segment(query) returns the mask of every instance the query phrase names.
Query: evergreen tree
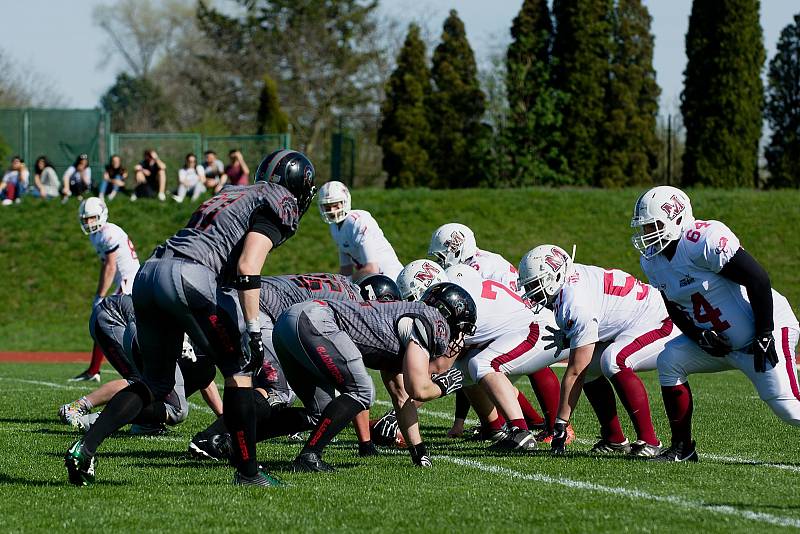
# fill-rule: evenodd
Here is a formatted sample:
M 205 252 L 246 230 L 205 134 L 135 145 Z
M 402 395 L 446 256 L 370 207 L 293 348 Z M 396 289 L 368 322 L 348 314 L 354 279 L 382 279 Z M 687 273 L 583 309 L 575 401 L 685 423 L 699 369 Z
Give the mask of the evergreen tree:
M 686 40 L 687 65 L 685 70 L 681 109 L 686 130 L 686 150 L 683 157 L 683 185 L 701 184 L 716 187 L 731 187 L 752 184 L 757 178 L 758 145 L 761 133 L 763 98 L 763 88 L 760 76 L 765 57 L 759 14 L 759 0 L 694 0 Z
M 125 73 L 121 73 L 117 77 L 115 83 L 101 98 L 101 107 L 110 114 L 112 131 L 119 132 L 138 132 L 164 130 L 171 126 L 174 121 L 175 113 L 174 106 L 164 96 L 160 88 L 147 78 L 140 78 L 132 77 Z
M 770 172 L 769 187 L 800 187 L 800 14 L 794 16 L 794 22 L 784 28 L 779 39 L 776 54 L 770 63 L 767 95 L 766 116 L 773 133 L 765 154 Z
M 259 105 L 257 115 L 257 134 L 274 133 L 284 133 L 288 131 L 288 116 L 280 107 L 277 83 L 268 75 L 263 75 L 263 86 L 259 95 Z
M 437 156 L 434 165 L 437 175 L 430 185 L 434 187 L 467 187 L 479 184 L 482 178 L 480 169 L 484 158 L 488 127 L 481 122 L 485 109 L 485 96 L 480 87 L 477 76 L 477 68 L 473 52 L 467 40 L 464 27 L 455 10 L 451 10 L 444 24 L 441 43 L 436 47 L 433 56 L 432 77 L 434 85 L 428 108 L 429 122 L 435 141 L 435 152 Z
M 656 82 L 656 74 L 652 64 L 654 39 L 650 31 L 651 18 L 646 7 L 638 0 L 618 0 L 613 19 L 614 39 L 610 67 L 611 71 L 606 92 L 606 118 L 601 128 L 604 151 L 597 177 L 599 185 L 603 187 L 619 187 L 627 185 L 651 185 L 653 181 L 653 172 L 657 164 L 659 144 L 656 134 L 656 122 L 660 90 Z
M 609 19 L 612 12 L 612 0 L 554 0 L 553 8 L 556 24 L 556 34 L 553 48 L 554 64 L 554 86 L 566 96 L 560 110 L 563 116 L 561 128 L 561 154 L 567 161 L 574 183 L 581 185 L 596 185 L 597 168 L 602 156 L 601 127 L 606 118 L 605 107 L 605 90 L 609 76 L 609 57 L 612 41 L 612 27 Z
M 430 184 L 434 176 L 428 153 L 431 136 L 426 113 L 426 99 L 431 95 L 430 74 L 425 55 L 425 45 L 420 36 L 420 28 L 415 24 L 411 24 L 403 46 L 398 57 L 397 66 L 390 76 L 386 86 L 386 95 L 382 108 L 382 119 L 378 134 L 379 143 L 383 150 L 383 168 L 387 175 L 386 187 L 410 187 Z
M 553 37 L 553 25 L 546 0 L 525 0 L 511 27 L 512 42 L 508 49 L 506 59 L 506 84 L 509 112 L 507 132 L 508 151 L 512 159 L 511 185 L 522 185 L 548 183 L 557 183 L 562 180 L 558 174 L 566 165 L 559 154 L 558 137 L 561 118 L 559 110 L 559 93 L 553 89 L 551 82 L 551 52 Z

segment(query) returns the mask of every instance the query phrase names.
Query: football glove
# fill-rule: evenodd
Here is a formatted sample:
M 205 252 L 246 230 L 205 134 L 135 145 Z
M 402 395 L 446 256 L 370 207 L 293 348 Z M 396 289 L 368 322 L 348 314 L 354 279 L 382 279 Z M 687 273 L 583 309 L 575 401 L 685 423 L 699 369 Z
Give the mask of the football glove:
M 775 346 L 775 341 L 771 332 L 755 336 L 752 346 L 754 361 L 754 368 L 756 372 L 761 373 L 766 372 L 766 363 L 768 360 L 773 368 L 778 362 L 778 358 Z
M 244 371 L 249 371 L 258 374 L 262 370 L 264 358 L 264 348 L 262 340 L 262 335 L 260 331 L 253 332 L 248 332 L 249 337 L 248 342 L 250 357 Z
M 395 410 L 392 410 L 388 412 L 375 423 L 373 430 L 386 443 L 394 443 L 398 429 L 398 422 Z
M 456 391 L 462 387 L 463 379 L 463 375 L 461 371 L 455 368 L 451 368 L 443 373 L 431 375 L 431 380 L 440 388 L 442 397 Z
M 562 455 L 566 453 L 567 429 L 568 423 L 564 422 L 555 422 L 551 444 L 551 453 L 558 455 Z
M 359 442 L 358 447 L 358 452 L 360 457 L 366 457 L 378 455 L 379 453 L 376 447 L 371 440 L 366 442 Z
M 698 346 L 708 354 L 715 357 L 723 357 L 730 353 L 732 349 L 732 346 L 726 337 L 712 329 L 700 331 L 697 341 Z
M 569 347 L 569 340 L 563 330 L 552 328 L 549 324 L 545 327 L 552 335 L 542 337 L 542 340 L 547 341 L 552 341 L 548 345 L 544 346 L 544 351 L 555 347 L 556 351 L 553 358 L 558 358 L 560 354 L 565 348 Z
M 409 450 L 411 455 L 412 461 L 416 466 L 423 467 L 432 467 L 432 463 L 425 443 L 419 443 L 421 444 L 409 446 Z

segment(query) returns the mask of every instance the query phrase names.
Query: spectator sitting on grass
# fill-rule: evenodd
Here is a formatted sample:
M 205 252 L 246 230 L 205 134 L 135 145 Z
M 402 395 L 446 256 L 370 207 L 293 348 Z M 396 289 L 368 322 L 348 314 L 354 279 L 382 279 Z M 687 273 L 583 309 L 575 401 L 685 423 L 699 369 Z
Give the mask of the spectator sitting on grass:
M 11 164 L 8 171 L 3 177 L 0 183 L 0 198 L 2 198 L 2 205 L 9 205 L 15 202 L 19 203 L 27 187 L 29 175 L 29 172 L 24 164 L 24 160 L 19 156 L 14 156 L 11 160 Z
M 205 184 L 206 188 L 213 190 L 214 194 L 218 193 L 227 182 L 227 178 L 223 164 L 217 157 L 216 153 L 212 150 L 209 150 L 204 153 L 205 159 L 204 169 L 205 175 Z
M 175 201 L 181 203 L 189 192 L 191 194 L 191 200 L 194 201 L 206 190 L 204 183 L 205 176 L 203 167 L 198 164 L 197 157 L 193 152 L 186 155 L 184 166 L 178 172 L 178 178 L 179 184 L 177 194 L 173 196 Z
M 233 185 L 247 185 L 249 182 L 249 169 L 244 160 L 241 151 L 237 149 L 233 149 L 229 153 L 230 162 L 224 171 L 229 183 Z
M 63 187 L 62 191 L 64 204 L 68 200 L 70 196 L 76 196 L 82 200 L 84 193 L 91 189 L 92 182 L 91 175 L 91 170 L 87 154 L 80 154 L 75 161 L 73 165 L 66 170 L 62 178 L 63 182 Z
M 31 190 L 31 195 L 46 199 L 57 198 L 60 194 L 60 183 L 56 172 L 53 167 L 52 163 L 48 160 L 46 156 L 42 155 L 37 158 L 34 167 L 34 183 L 35 187 Z
M 118 155 L 112 155 L 105 169 L 103 176 L 103 180 L 100 185 L 99 192 L 99 197 L 104 200 L 108 192 L 107 197 L 109 201 L 113 200 L 119 190 L 125 190 L 125 182 L 127 178 L 127 170 L 122 166 L 121 157 Z
M 144 197 L 151 198 L 157 195 L 160 201 L 165 201 L 166 173 L 166 166 L 164 162 L 160 160 L 155 150 L 149 149 L 144 151 L 143 160 L 135 167 L 136 175 L 136 188 L 133 195 L 131 195 L 131 200 L 134 201 L 139 197 Z

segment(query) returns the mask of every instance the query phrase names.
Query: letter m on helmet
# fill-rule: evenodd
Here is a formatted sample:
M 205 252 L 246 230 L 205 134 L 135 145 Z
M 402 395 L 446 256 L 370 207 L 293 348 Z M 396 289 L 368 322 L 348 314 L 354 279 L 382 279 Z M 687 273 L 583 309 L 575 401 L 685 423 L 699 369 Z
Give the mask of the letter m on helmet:
M 457 252 L 464 242 L 465 238 L 464 234 L 459 231 L 452 232 L 449 240 L 445 244 L 450 251 Z
M 556 248 L 551 248 L 551 254 L 547 255 L 544 260 L 547 265 L 556 273 L 568 260 L 565 254 L 560 250 Z
M 429 262 L 425 262 L 421 267 L 421 270 L 417 272 L 413 277 L 421 282 L 426 282 L 430 283 L 435 277 L 438 271 L 440 270 L 438 266 L 433 264 Z
M 673 220 L 685 210 L 685 206 L 676 195 L 672 195 L 670 201 L 663 204 L 660 208 L 666 213 L 668 220 Z

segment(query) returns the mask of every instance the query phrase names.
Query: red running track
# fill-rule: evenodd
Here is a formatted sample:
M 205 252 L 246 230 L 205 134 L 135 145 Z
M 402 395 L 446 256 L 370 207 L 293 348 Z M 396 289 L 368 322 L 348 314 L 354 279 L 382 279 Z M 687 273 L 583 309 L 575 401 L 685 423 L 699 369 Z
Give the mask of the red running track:
M 33 363 L 88 363 L 92 355 L 88 352 L 0 352 L 0 362 Z

